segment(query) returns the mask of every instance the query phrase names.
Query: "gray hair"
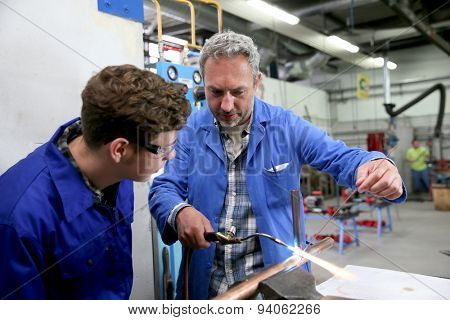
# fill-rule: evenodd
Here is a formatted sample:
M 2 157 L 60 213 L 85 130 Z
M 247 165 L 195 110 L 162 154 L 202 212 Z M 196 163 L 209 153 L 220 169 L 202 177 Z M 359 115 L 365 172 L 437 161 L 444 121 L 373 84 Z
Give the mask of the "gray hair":
M 199 61 L 201 74 L 204 75 L 204 69 L 207 59 L 211 57 L 215 58 L 224 57 L 233 57 L 241 54 L 247 57 L 249 63 L 252 69 L 253 81 L 255 81 L 259 72 L 260 55 L 259 54 L 256 46 L 251 38 L 245 35 L 236 33 L 230 30 L 227 30 L 221 33 L 217 33 L 210 38 L 203 47 L 201 52 Z

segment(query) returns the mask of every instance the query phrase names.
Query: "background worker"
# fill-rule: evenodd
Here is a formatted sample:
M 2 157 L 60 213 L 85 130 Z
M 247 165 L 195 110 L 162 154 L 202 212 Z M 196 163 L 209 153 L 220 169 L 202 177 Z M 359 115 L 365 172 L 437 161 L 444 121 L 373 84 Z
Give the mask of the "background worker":
M 413 180 L 413 189 L 414 193 L 420 193 L 423 189 L 424 193 L 429 191 L 430 184 L 429 173 L 427 169 L 427 162 L 429 158 L 429 152 L 427 148 L 422 146 L 418 140 L 414 139 L 412 142 L 412 147 L 407 150 L 406 159 L 410 164 Z

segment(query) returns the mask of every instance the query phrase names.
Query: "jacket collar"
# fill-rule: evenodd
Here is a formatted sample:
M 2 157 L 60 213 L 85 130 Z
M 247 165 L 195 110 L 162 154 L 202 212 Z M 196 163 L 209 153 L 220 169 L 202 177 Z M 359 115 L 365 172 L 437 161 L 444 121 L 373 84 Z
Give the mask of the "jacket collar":
M 65 217 L 68 222 L 72 220 L 92 206 L 97 202 L 97 198 L 93 192 L 88 188 L 80 174 L 71 163 L 57 148 L 54 143 L 67 127 L 79 120 L 79 117 L 61 126 L 55 133 L 46 145 L 45 154 L 45 160 L 48 166 L 49 172 L 53 180 L 61 200 Z M 128 199 L 124 199 L 121 189 L 126 188 L 132 189 L 132 181 L 122 180 L 120 183 L 116 206 L 122 213 L 125 217 L 125 220 L 131 223 L 133 219 L 133 214 L 129 214 L 133 207 L 133 203 L 129 203 Z M 131 185 L 130 187 L 127 183 Z
M 73 166 L 67 158 L 63 156 L 54 143 L 67 127 L 80 119 L 77 118 L 61 126 L 55 133 L 47 144 L 45 152 L 45 157 L 49 170 L 59 194 L 62 202 L 65 216 L 69 222 L 85 210 L 93 205 L 95 198 L 93 192 L 89 190 L 80 174 Z

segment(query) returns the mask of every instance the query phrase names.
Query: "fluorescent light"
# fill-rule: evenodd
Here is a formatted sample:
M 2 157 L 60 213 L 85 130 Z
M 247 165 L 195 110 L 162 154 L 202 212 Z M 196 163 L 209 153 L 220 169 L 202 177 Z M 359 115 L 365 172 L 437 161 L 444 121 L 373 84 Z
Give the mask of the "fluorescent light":
M 382 57 L 376 57 L 378 58 L 374 58 L 373 60 L 377 67 L 383 67 L 384 63 L 384 58 Z
M 288 13 L 287 12 L 260 0 L 248 0 L 248 4 L 262 11 L 271 16 L 291 25 L 295 25 L 299 23 L 300 19 L 297 17 Z
M 397 64 L 391 61 L 388 61 L 387 64 L 387 68 L 391 70 L 395 70 L 397 68 Z
M 348 51 L 352 53 L 356 53 L 359 51 L 359 47 L 354 45 L 349 42 L 334 35 L 333 36 L 329 36 L 328 39 L 335 44 Z
M 382 57 L 376 57 L 378 58 L 373 58 L 373 60 L 376 65 L 376 67 L 383 67 L 385 59 Z M 387 61 L 387 68 L 390 70 L 395 70 L 397 68 L 397 64 L 391 61 Z

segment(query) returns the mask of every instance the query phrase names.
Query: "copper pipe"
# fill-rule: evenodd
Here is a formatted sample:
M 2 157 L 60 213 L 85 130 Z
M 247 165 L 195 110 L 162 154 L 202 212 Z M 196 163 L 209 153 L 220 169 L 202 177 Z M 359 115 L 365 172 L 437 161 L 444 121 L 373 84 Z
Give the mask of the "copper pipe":
M 221 33 L 222 31 L 222 8 L 219 2 L 215 0 L 196 0 L 198 1 L 215 7 L 217 11 L 218 23 L 218 32 Z
M 158 39 L 158 43 L 162 41 L 162 24 L 161 11 L 159 3 L 157 0 L 152 0 L 156 8 L 157 20 L 157 27 Z
M 189 9 L 190 9 L 191 21 L 191 43 L 187 45 L 190 48 L 201 50 L 201 46 L 197 45 L 196 43 L 195 24 L 195 9 L 193 5 L 190 1 L 186 0 L 174 0 L 177 2 L 182 3 L 188 5 Z
M 306 263 L 308 260 L 297 256 L 293 256 L 278 264 L 276 264 L 256 274 L 249 277 L 249 278 L 222 294 L 212 299 L 215 300 L 228 300 L 247 299 L 253 295 L 257 290 L 259 283 L 276 274 L 285 271 L 298 267 Z M 309 247 L 306 251 L 311 254 L 316 254 L 333 246 L 334 242 L 332 238 L 328 237 Z

